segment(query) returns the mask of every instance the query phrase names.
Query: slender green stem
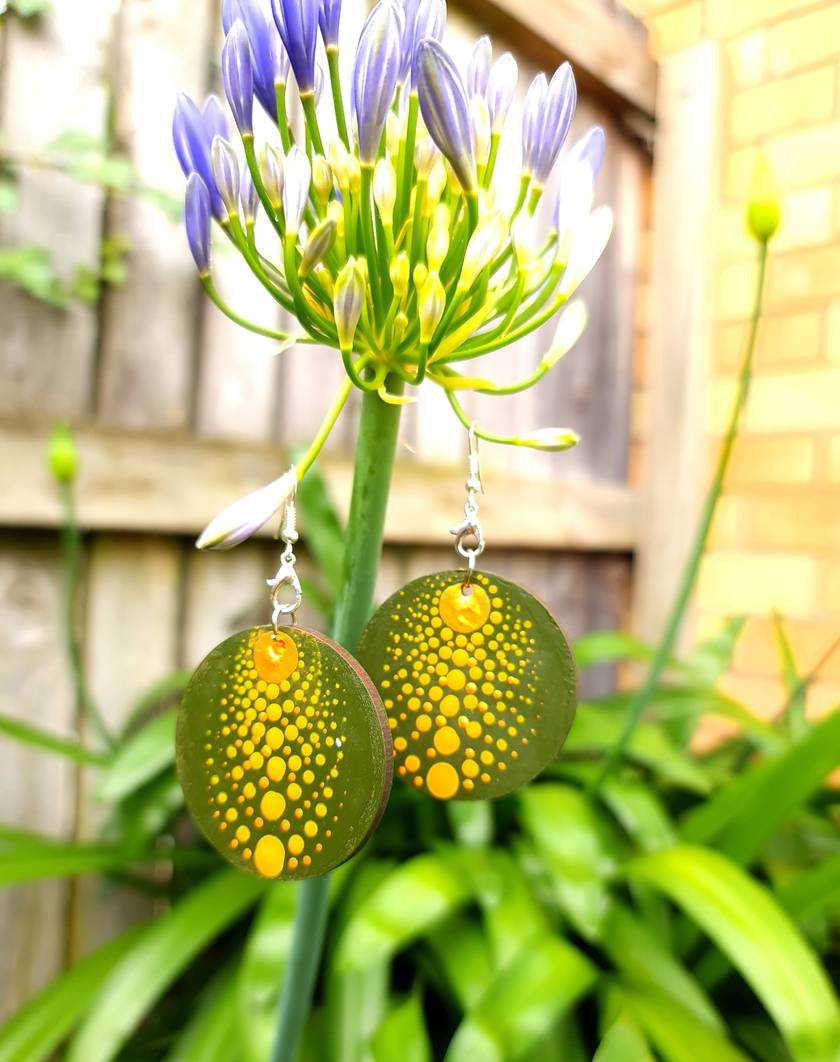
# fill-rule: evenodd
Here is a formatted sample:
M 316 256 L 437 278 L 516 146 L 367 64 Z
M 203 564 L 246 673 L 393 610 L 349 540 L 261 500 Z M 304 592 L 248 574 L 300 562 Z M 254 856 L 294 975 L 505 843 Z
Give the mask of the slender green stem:
M 298 481 L 302 480 L 304 476 L 314 463 L 333 428 L 348 399 L 353 387 L 352 380 L 346 380 L 327 414 L 312 444 L 296 466 L 297 470 Z
M 324 156 L 324 147 L 318 122 L 314 99 L 314 92 L 301 93 L 300 97 L 306 124 L 306 128 L 312 139 L 312 143 L 317 154 Z
M 723 490 L 726 474 L 750 387 L 755 346 L 762 305 L 766 274 L 767 244 L 765 240 L 760 244 L 755 298 L 750 328 L 738 381 L 738 388 L 712 483 L 708 492 L 692 546 L 665 629 L 644 682 L 639 688 L 628 709 L 623 729 L 618 740 L 608 752 L 590 788 L 590 792 L 597 792 L 622 758 L 671 658 L 695 585 L 719 500 Z
M 347 528 L 342 582 L 333 629 L 333 638 L 350 651 L 354 651 L 370 613 L 381 550 L 385 516 L 396 449 L 401 407 L 385 403 L 374 393 L 366 392 L 363 397 L 350 512 Z M 308 1017 L 322 951 L 327 919 L 329 875 L 306 880 L 300 886 L 291 953 L 281 999 L 277 1032 L 270 1062 L 295 1062 L 304 1026 Z M 391 377 L 388 388 L 391 393 L 400 393 L 403 384 Z
M 327 55 L 330 81 L 335 114 L 338 133 L 348 151 L 350 150 L 350 144 L 344 104 L 342 95 L 339 68 L 339 56 L 337 47 L 332 46 L 327 48 Z
M 210 299 L 222 313 L 239 326 L 257 335 L 280 342 L 284 342 L 292 338 L 290 334 L 267 329 L 247 320 L 236 313 L 226 304 L 218 293 L 209 275 L 199 277 Z

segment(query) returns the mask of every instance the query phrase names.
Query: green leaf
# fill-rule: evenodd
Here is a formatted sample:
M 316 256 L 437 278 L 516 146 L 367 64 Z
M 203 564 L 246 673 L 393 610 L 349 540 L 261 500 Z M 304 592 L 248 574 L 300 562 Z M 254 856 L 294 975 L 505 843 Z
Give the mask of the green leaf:
M 815 915 L 823 913 L 827 908 L 840 906 L 840 852 L 814 867 L 805 871 L 798 877 L 777 890 L 777 898 L 789 913 L 799 921 L 807 919 Z
M 51 1056 L 60 1043 L 69 1035 L 89 1008 L 91 1000 L 108 979 L 114 966 L 141 938 L 149 926 L 140 926 L 132 928 L 101 948 L 82 959 L 70 970 L 57 978 L 13 1015 L 0 1029 L 0 1062 L 31 1062 Z
M 79 763 L 98 765 L 108 762 L 108 755 L 87 749 L 77 741 L 63 738 L 12 717 L 0 715 L 0 733 L 20 742 L 67 758 Z
M 744 615 L 727 618 L 716 633 L 693 649 L 683 663 L 683 668 L 691 677 L 693 684 L 711 689 L 731 666 L 737 641 L 746 622 L 746 617 Z
M 102 775 L 97 790 L 97 796 L 104 801 L 117 801 L 134 791 L 173 763 L 175 758 L 175 736 L 177 713 L 173 710 L 157 716 L 131 737 L 125 740 Z
M 712 1062 L 750 1062 L 747 1056 L 722 1035 L 702 1022 L 691 1012 L 667 996 L 651 990 L 630 990 L 622 987 L 621 996 L 625 1004 L 666 1062 L 698 1062 L 702 1060 Z
M 798 738 L 804 733 L 808 726 L 805 714 L 808 683 L 801 681 L 792 647 L 785 630 L 782 618 L 775 610 L 772 617 L 774 634 L 782 667 L 782 674 L 788 697 L 786 709 L 786 719 L 789 737 Z
M 102 153 L 105 148 L 105 143 L 102 137 L 83 130 L 70 129 L 63 132 L 47 145 L 46 151 L 51 154 L 58 154 L 70 156 L 82 156 L 94 153 Z
M 69 843 L 57 842 L 47 838 L 32 838 L 23 844 L 0 849 L 0 887 L 43 879 L 67 877 L 120 870 L 140 862 L 165 862 L 185 855 L 203 860 L 204 853 L 180 852 L 164 849 L 144 853 L 130 852 L 114 845 Z
M 579 951 L 558 938 L 546 937 L 533 941 L 502 969 L 482 997 L 460 1025 L 446 1054 L 446 1062 L 516 1062 L 597 982 L 598 971 Z
M 462 1010 L 467 1010 L 476 1004 L 490 984 L 493 974 L 493 960 L 486 936 L 475 922 L 465 917 L 456 916 L 441 925 L 429 935 L 428 945 L 441 969 L 448 986 Z
M 201 950 L 225 929 L 243 915 L 265 889 L 265 884 L 255 877 L 231 869 L 218 874 L 198 886 L 149 929 L 142 939 L 112 970 L 105 986 L 93 1002 L 90 1014 L 70 1046 L 66 1062 L 104 1062 L 117 1057 L 139 1022 Z
M 67 298 L 53 264 L 51 252 L 47 249 L 37 246 L 25 246 L 21 247 L 0 249 L 0 280 L 5 280 L 18 287 L 31 296 L 56 308 L 64 308 L 67 303 Z
M 466 855 L 464 864 L 471 881 L 471 888 L 482 911 L 489 941 L 496 967 L 500 968 L 512 959 L 533 937 L 547 934 L 551 929 L 547 916 L 538 902 L 522 869 L 504 850 L 493 850 Z
M 615 871 L 617 854 L 614 841 L 596 810 L 579 790 L 559 785 L 539 785 L 526 788 L 520 794 L 523 825 L 532 838 L 537 849 L 552 871 L 554 887 L 563 910 L 578 930 L 589 939 L 597 938 L 610 906 L 608 883 Z
M 291 950 L 295 911 L 299 889 L 295 883 L 279 883 L 268 890 L 248 936 L 241 965 L 237 976 L 236 997 L 237 1039 L 242 1046 L 244 1057 L 251 1062 L 258 1062 L 269 1057 L 275 1037 L 279 996 Z
M 621 632 L 610 631 L 606 632 L 595 632 L 582 636 L 574 642 L 574 655 L 579 668 L 583 670 L 596 665 L 632 662 L 648 662 L 653 654 L 652 648 L 640 639 Z
M 371 1040 L 370 1047 L 374 1062 L 432 1062 L 433 1055 L 426 1028 L 420 995 L 414 994 L 390 1011 L 385 1017 Z
M 441 854 L 416 856 L 393 871 L 383 883 L 368 896 L 348 923 L 337 945 L 336 968 L 343 971 L 362 970 L 368 965 L 387 959 L 423 935 L 467 901 L 469 893 L 463 874 L 459 873 L 455 861 Z
M 599 795 L 628 835 L 643 852 L 657 851 L 672 846 L 677 839 L 675 827 L 655 792 L 648 786 L 636 781 L 611 777 L 603 784 Z
M 592 1062 L 655 1062 L 647 1042 L 638 1026 L 627 1012 L 623 1011 L 604 1034 Z
M 711 850 L 686 846 L 642 857 L 627 865 L 627 875 L 662 891 L 702 928 L 739 971 L 777 1023 L 795 1057 L 808 1062 L 835 1062 L 840 1048 L 840 1007 L 823 968 L 789 919 L 769 893 L 728 859 Z
M 13 182 L 9 180 L 0 180 L 0 213 L 13 213 L 18 209 L 19 201 L 17 190 Z
M 181 697 L 192 675 L 191 670 L 180 670 L 170 674 L 147 690 L 131 709 L 123 726 L 122 733 L 124 737 L 132 733 L 145 718 L 160 706 L 174 699 Z
M 703 804 L 685 816 L 680 825 L 680 834 L 685 841 L 696 843 L 714 843 L 714 847 L 742 863 L 749 864 L 780 825 L 794 810 L 821 788 L 827 777 L 840 762 L 840 711 L 836 711 L 810 729 L 793 745 L 782 754 L 744 772 Z
M 484 847 L 492 843 L 495 830 L 495 823 L 492 803 L 488 801 L 453 801 L 446 802 L 446 812 L 454 837 L 461 846 L 469 848 Z
M 200 999 L 195 1011 L 179 1037 L 173 1050 L 167 1057 L 166 1062 L 241 1062 L 243 1056 L 236 1026 L 236 1015 L 233 971 L 228 965 L 215 977 Z

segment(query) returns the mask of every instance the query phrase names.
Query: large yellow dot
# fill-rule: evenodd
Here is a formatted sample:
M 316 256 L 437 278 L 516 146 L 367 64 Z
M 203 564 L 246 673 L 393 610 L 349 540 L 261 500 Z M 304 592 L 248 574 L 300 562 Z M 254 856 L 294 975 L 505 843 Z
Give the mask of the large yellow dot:
M 270 727 L 265 736 L 267 744 L 273 749 L 279 748 L 283 742 L 283 732 L 277 727 Z
M 457 733 L 452 727 L 444 726 L 435 733 L 434 740 L 435 747 L 440 754 L 445 755 L 449 755 L 457 751 L 460 746 L 460 738 Z
M 469 778 L 473 778 L 479 774 L 479 768 L 475 761 L 469 759 L 464 761 L 461 768 L 465 776 Z
M 448 674 L 446 681 L 450 689 L 455 690 L 463 689 L 466 683 L 466 678 L 463 672 L 458 670 L 451 670 Z
M 286 772 L 286 763 L 282 758 L 274 756 L 269 759 L 266 766 L 266 771 L 269 778 L 273 781 L 281 781 Z
M 303 850 L 305 842 L 300 835 L 295 834 L 290 836 L 287 843 L 289 851 L 294 855 L 299 855 Z
M 289 784 L 286 791 L 289 798 L 294 801 L 300 799 L 302 792 L 301 787 L 295 782 Z
M 258 872 L 266 878 L 276 878 L 282 871 L 285 861 L 285 850 L 282 842 L 276 836 L 264 835 L 258 841 L 253 853 L 254 864 Z
M 297 648 L 293 640 L 286 634 L 282 632 L 267 631 L 261 633 L 255 641 L 253 651 L 254 665 L 260 677 L 271 683 L 278 683 L 284 680 L 295 670 L 298 660 Z
M 482 587 L 475 584 L 466 589 L 460 582 L 448 587 L 442 592 L 438 601 L 438 612 L 449 628 L 459 633 L 471 633 L 484 625 L 490 612 L 490 602 L 486 593 Z
M 432 765 L 426 775 L 426 783 L 430 793 L 436 798 L 444 800 L 452 798 L 457 792 L 459 785 L 459 779 L 457 771 L 451 764 L 439 761 Z
M 263 796 L 261 800 L 260 807 L 261 814 L 269 821 L 276 821 L 281 817 L 285 809 L 286 803 L 285 798 L 279 793 L 269 790 Z
M 420 761 L 417 756 L 412 754 L 406 757 L 405 762 L 405 767 L 409 772 L 414 773 L 419 770 L 420 765 Z
M 440 703 L 440 709 L 443 714 L 450 717 L 454 716 L 458 711 L 460 706 L 458 698 L 453 694 L 447 694 Z

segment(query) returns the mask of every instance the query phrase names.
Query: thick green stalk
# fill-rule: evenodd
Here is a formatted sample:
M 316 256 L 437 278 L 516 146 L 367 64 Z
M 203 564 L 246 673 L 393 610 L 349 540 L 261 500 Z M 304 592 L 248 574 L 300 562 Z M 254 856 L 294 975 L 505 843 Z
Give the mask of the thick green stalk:
M 719 500 L 723 490 L 726 474 L 750 387 L 755 346 L 762 305 L 767 263 L 767 241 L 760 243 L 756 290 L 749 334 L 739 375 L 737 392 L 712 483 L 708 492 L 697 531 L 662 638 L 659 643 L 645 680 L 639 688 L 628 709 L 624 727 L 617 742 L 608 752 L 590 788 L 590 792 L 597 792 L 611 772 L 622 759 L 644 711 L 649 704 L 672 655 L 696 582 Z
M 384 403 L 376 393 L 367 392 L 363 395 L 350 512 L 347 527 L 342 581 L 332 633 L 335 640 L 350 651 L 354 651 L 371 612 L 375 584 L 381 553 L 385 516 L 396 449 L 401 407 Z M 295 1062 L 310 1007 L 321 956 L 327 919 L 329 875 L 306 880 L 300 886 L 291 955 L 281 997 L 277 1033 L 271 1062 Z M 391 393 L 400 394 L 403 385 L 399 379 L 390 378 L 386 385 Z

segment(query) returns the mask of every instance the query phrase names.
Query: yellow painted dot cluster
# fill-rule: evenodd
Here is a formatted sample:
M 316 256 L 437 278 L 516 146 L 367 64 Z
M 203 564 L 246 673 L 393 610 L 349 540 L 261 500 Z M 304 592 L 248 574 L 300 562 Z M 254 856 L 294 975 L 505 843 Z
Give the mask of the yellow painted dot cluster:
M 375 708 L 355 671 L 311 634 L 258 628 L 224 644 L 231 650 L 207 670 L 214 694 L 209 702 L 198 669 L 195 694 L 185 696 L 183 729 L 179 726 L 179 773 L 193 813 L 213 844 L 230 859 L 268 879 L 304 877 L 327 871 L 350 855 L 365 840 L 382 797 L 387 773 L 380 768 L 387 751 Z M 374 723 L 357 720 L 360 688 Z M 359 786 L 358 764 L 369 790 L 361 800 L 349 783 Z M 200 709 L 202 727 L 185 734 Z M 356 757 L 347 770 L 346 756 Z
M 537 646 L 533 620 L 499 582 L 485 575 L 475 575 L 471 587 L 463 587 L 463 576 L 452 582 L 453 572 L 416 581 L 387 602 L 387 625 L 383 624 L 384 654 L 373 661 L 362 655 L 382 695 L 392 732 L 396 775 L 405 782 L 441 800 L 496 796 L 518 785 L 523 760 L 532 763 L 543 717 L 535 679 L 529 666 Z

